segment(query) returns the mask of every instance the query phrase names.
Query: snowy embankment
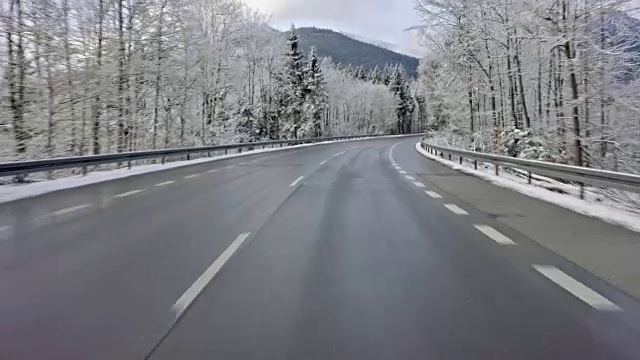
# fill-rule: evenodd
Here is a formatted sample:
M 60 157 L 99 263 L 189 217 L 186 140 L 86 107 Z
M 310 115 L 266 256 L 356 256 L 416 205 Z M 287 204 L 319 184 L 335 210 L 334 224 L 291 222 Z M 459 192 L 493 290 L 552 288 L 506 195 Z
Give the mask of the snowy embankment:
M 578 198 L 579 189 L 571 185 L 565 184 L 546 178 L 537 176 L 531 185 L 526 178 L 500 171 L 500 176 L 495 175 L 493 165 L 489 164 L 485 166 L 479 165 L 478 170 L 473 169 L 472 164 L 464 162 L 462 166 L 457 162 L 446 160 L 425 151 L 418 142 L 415 147 L 418 152 L 424 156 L 456 170 L 475 176 L 501 187 L 516 191 L 525 195 L 551 203 L 584 215 L 597 218 L 612 224 L 619 225 L 636 232 L 640 232 L 640 214 L 617 207 L 612 203 L 604 203 L 594 195 L 588 192 L 585 200 Z
M 163 165 L 159 164 L 134 166 L 131 170 L 125 168 L 105 171 L 100 171 L 90 172 L 87 176 L 75 175 L 53 180 L 45 180 L 28 184 L 9 184 L 0 186 L 0 203 L 8 202 L 40 195 L 52 192 L 114 180 L 121 179 L 142 174 L 168 170 L 181 167 L 222 160 L 261 153 L 282 151 L 313 146 L 324 145 L 334 143 L 376 139 L 381 137 L 367 138 L 344 140 L 339 140 L 291 146 L 280 148 L 258 149 L 237 154 L 223 155 L 186 161 L 180 161 L 167 163 Z M 397 135 L 392 137 L 405 137 L 414 135 Z

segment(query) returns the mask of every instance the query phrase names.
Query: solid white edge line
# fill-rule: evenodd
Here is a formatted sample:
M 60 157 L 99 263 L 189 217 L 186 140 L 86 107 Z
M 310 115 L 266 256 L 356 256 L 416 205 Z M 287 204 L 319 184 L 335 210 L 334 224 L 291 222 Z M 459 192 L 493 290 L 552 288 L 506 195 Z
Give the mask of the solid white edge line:
M 535 269 L 544 276 L 589 305 L 596 309 L 606 311 L 622 311 L 621 308 L 609 300 L 573 278 L 554 266 L 540 265 L 532 265 Z
M 437 199 L 442 199 L 442 197 L 441 195 L 437 193 L 432 191 L 426 190 L 425 193 L 432 198 Z
M 416 180 L 413 176 L 409 175 L 405 175 L 405 177 L 407 180 L 414 181 Z
M 67 208 L 55 211 L 52 214 L 56 216 L 59 216 L 84 209 L 93 206 L 90 204 L 83 204 L 76 206 Z
M 161 187 L 173 184 L 176 182 L 174 181 L 166 181 L 164 182 L 160 182 L 162 183 L 155 184 L 155 187 Z
M 496 230 L 492 227 L 487 225 L 478 224 L 474 224 L 474 227 L 486 236 L 493 240 L 499 244 L 504 245 L 516 245 L 516 243 L 509 238 L 504 235 Z
M 427 187 L 422 183 L 417 181 L 412 183 L 419 188 L 423 188 Z
M 393 165 L 397 165 L 397 163 L 393 155 L 395 148 L 401 143 L 399 142 L 395 144 L 390 148 L 388 156 L 390 161 Z
M 457 215 L 469 215 L 469 213 L 463 209 L 458 206 L 454 204 L 443 204 L 444 206 L 452 212 Z
M 290 184 L 290 187 L 294 187 L 298 185 L 304 178 L 304 176 L 300 176 L 300 177 L 295 180 L 295 181 Z
M 327 164 L 328 160 L 325 160 L 320 163 L 321 167 L 322 166 L 326 164 Z
M 197 173 L 199 174 L 193 174 L 185 176 L 184 175 L 184 179 L 190 179 L 198 177 L 202 175 L 203 174 Z
M 123 193 L 122 193 L 112 196 L 112 198 L 122 198 L 126 197 L 140 193 L 144 191 L 144 189 L 139 189 L 141 190 L 135 190 Z
M 175 315 L 176 318 L 180 317 L 183 313 L 186 310 L 226 263 L 240 247 L 250 234 L 249 232 L 239 235 L 234 241 L 204 272 L 187 290 L 176 302 L 172 307 L 171 310 Z

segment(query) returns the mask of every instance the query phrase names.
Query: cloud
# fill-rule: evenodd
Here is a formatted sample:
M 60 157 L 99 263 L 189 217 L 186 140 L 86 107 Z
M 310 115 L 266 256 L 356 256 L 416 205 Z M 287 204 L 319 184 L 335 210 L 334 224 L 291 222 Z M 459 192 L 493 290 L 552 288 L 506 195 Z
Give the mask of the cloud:
M 357 34 L 361 36 L 394 43 L 406 52 L 415 53 L 420 51 L 414 34 L 406 32 L 405 29 L 418 24 L 418 19 L 413 8 L 413 1 L 409 0 L 245 0 L 249 5 L 269 14 L 273 15 L 273 24 L 280 28 L 287 27 L 293 22 L 298 26 L 312 26 L 325 27 Z

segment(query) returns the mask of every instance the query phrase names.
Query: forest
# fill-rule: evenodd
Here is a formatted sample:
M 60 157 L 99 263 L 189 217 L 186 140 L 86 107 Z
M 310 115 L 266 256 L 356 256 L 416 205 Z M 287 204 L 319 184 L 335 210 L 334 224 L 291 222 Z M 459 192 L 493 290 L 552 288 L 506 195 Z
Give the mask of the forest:
M 374 71 L 383 81 L 375 81 L 360 69 L 351 69 L 315 55 L 313 49 L 302 52 L 296 29 L 281 34 L 266 26 L 266 16 L 235 0 L 7 0 L 0 3 L 0 161 L 123 152 L 138 150 L 352 134 L 402 133 L 416 130 L 413 101 L 408 78 L 401 66 L 390 66 Z
M 415 85 L 426 100 L 429 129 L 450 145 L 526 158 L 634 173 L 640 172 L 640 70 L 638 66 L 640 43 L 640 21 L 633 16 L 632 4 L 624 1 L 594 0 L 545 0 L 532 2 L 520 0 L 416 0 L 416 8 L 422 23 L 416 27 L 430 53 L 421 63 L 419 83 Z

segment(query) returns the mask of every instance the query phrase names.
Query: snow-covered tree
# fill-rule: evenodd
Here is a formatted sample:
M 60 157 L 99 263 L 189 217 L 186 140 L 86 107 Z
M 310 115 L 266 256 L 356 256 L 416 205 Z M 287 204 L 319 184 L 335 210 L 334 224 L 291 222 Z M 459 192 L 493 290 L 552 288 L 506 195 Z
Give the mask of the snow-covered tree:
M 305 85 L 304 58 L 299 48 L 299 40 L 294 25 L 288 33 L 287 45 L 288 49 L 286 67 L 284 79 L 284 109 L 285 119 L 282 129 L 285 137 L 296 139 L 300 136 L 303 128 L 303 110 L 305 102 Z
M 267 17 L 246 6 L 241 0 L 7 0 L 0 3 L 0 160 L 95 154 L 169 147 L 183 147 L 285 138 L 374 133 L 393 130 L 394 104 L 389 102 L 393 97 L 367 78 L 363 80 L 346 74 L 328 60 L 310 54 L 306 59 L 300 51 L 295 31 L 283 34 L 266 26 Z
M 304 121 L 306 125 L 306 135 L 310 137 L 319 137 L 323 135 L 322 120 L 327 104 L 327 100 L 326 87 L 323 73 L 320 66 L 320 62 L 315 53 L 315 49 L 311 48 L 306 67 L 304 72 L 305 76 L 305 102 Z
M 483 148 L 499 151 L 495 137 L 511 127 L 545 142 L 554 160 L 609 169 L 621 169 L 623 164 L 628 171 L 639 171 L 640 124 L 635 120 L 638 116 L 638 80 L 640 73 L 637 66 L 640 21 L 625 14 L 623 9 L 629 8 L 625 1 L 591 0 L 572 1 L 560 0 L 527 1 L 465 0 L 435 1 L 416 0 L 417 13 L 422 17 L 422 25 L 418 27 L 424 44 L 430 48 L 429 59 L 423 59 L 420 70 L 419 88 L 426 100 L 428 126 L 445 134 L 465 136 L 469 142 L 481 140 Z

